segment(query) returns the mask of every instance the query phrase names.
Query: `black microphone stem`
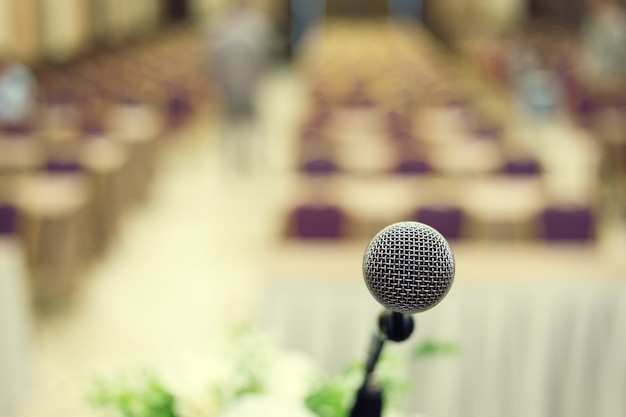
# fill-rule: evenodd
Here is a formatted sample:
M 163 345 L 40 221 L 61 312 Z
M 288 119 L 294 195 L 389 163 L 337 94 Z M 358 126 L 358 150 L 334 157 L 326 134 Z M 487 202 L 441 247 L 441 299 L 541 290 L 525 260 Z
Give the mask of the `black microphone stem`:
M 366 363 L 365 370 L 365 379 L 364 384 L 365 386 L 373 374 L 375 367 L 382 352 L 386 339 L 386 338 L 381 335 L 380 332 L 375 332 L 372 338 L 368 359 Z
M 414 322 L 412 316 L 386 310 L 381 313 L 379 317 L 378 324 L 379 329 L 374 334 L 371 343 L 368 357 L 365 367 L 365 373 L 363 382 L 357 392 L 356 399 L 349 417 L 380 417 L 382 412 L 383 404 L 383 394 L 382 389 L 376 382 L 373 377 L 374 371 L 379 359 L 386 341 L 391 340 L 397 342 L 403 341 L 409 338 L 413 331 L 414 327 Z

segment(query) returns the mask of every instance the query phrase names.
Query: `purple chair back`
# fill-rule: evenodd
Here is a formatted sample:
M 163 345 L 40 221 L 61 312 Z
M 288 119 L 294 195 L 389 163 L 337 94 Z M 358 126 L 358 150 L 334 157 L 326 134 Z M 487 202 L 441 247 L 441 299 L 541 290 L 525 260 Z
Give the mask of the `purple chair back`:
M 537 161 L 532 160 L 515 160 L 507 162 L 503 168 L 502 167 L 502 172 L 507 175 L 512 175 L 527 176 L 537 175 L 541 174 L 541 168 Z
M 27 137 L 32 130 L 32 126 L 28 123 L 11 123 L 2 125 L 2 133 L 8 137 Z
M 444 205 L 440 206 L 425 206 L 418 209 L 414 217 L 414 220 L 430 226 L 434 228 L 448 240 L 459 240 L 462 236 L 462 231 L 463 213 L 461 208 L 453 206 Z
M 54 173 L 75 173 L 81 171 L 82 169 L 81 165 L 77 161 L 71 160 L 58 160 L 50 159 L 46 164 L 45 169 L 47 172 Z
M 429 173 L 432 171 L 430 166 L 424 161 L 420 160 L 406 160 L 400 162 L 397 166 L 395 170 L 396 174 L 407 175 L 420 175 Z
M 188 94 L 183 90 L 179 90 L 169 99 L 168 106 L 168 127 L 173 128 L 179 127 L 187 121 L 192 112 L 191 100 Z
M 337 239 L 343 236 L 344 213 L 338 207 L 325 205 L 308 205 L 297 208 L 293 215 L 293 222 L 295 237 L 302 239 Z
M 10 235 L 16 233 L 17 217 L 17 213 L 14 207 L 8 204 L 4 203 L 0 203 L 0 235 Z
M 315 158 L 305 162 L 301 167 L 301 171 L 306 174 L 313 175 L 324 175 L 333 174 L 339 171 L 338 167 L 332 160 L 323 158 Z
M 542 223 L 544 234 L 544 238 L 548 241 L 589 241 L 594 239 L 595 235 L 595 225 L 594 216 L 592 212 L 589 208 L 580 206 L 563 206 L 559 207 L 550 207 L 545 210 L 542 216 Z

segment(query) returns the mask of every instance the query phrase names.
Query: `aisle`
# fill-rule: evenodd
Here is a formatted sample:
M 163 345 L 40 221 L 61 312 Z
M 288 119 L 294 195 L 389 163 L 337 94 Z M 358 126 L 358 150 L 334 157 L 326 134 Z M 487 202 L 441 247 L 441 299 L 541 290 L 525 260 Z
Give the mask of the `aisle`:
M 84 402 L 85 391 L 92 376 L 147 364 L 156 365 L 177 360 L 189 352 L 197 352 L 214 345 L 228 323 L 246 318 L 254 306 L 255 297 L 262 282 L 264 253 L 269 249 L 279 222 L 275 208 L 281 199 L 285 172 L 281 152 L 271 152 L 270 165 L 263 174 L 253 178 L 238 178 L 223 173 L 220 167 L 217 134 L 208 118 L 184 132 L 164 158 L 160 172 L 147 204 L 129 215 L 116 244 L 106 258 L 95 266 L 84 280 L 82 292 L 68 311 L 53 318 L 44 318 L 36 329 L 33 383 L 23 406 L 13 417 L 31 417 L 48 415 L 87 416 L 96 414 Z M 263 96 L 263 119 L 268 149 L 284 150 L 289 137 L 290 122 L 296 110 L 297 85 L 288 72 L 282 71 L 270 80 Z

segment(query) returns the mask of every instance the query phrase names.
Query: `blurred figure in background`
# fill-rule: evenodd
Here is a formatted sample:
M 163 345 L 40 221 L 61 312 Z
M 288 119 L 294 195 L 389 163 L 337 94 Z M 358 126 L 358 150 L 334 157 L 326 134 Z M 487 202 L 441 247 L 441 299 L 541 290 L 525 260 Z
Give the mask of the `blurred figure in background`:
M 36 95 L 36 83 L 35 78 L 29 68 L 17 62 L 4 61 L 0 61 L 0 124 L 4 127 L 18 127 L 27 124 L 35 109 Z
M 599 93 L 607 93 L 612 94 L 624 88 L 624 81 L 626 77 L 626 14 L 620 2 L 616 0 L 591 0 L 590 11 L 583 24 L 581 34 L 581 65 L 586 84 L 593 90 Z
M 528 33 L 522 33 L 509 49 L 508 60 L 508 72 L 512 89 L 514 93 L 517 123 L 523 125 L 530 124 L 536 127 L 551 122 L 563 116 L 565 105 L 564 91 L 558 76 L 548 65 L 547 53 L 542 50 L 542 45 Z
M 388 2 L 389 14 L 392 18 L 404 21 L 421 22 L 423 17 L 423 0 L 389 0 Z
M 257 96 L 260 84 L 269 67 L 271 61 L 274 42 L 274 31 L 270 19 L 260 7 L 251 0 L 238 0 L 227 10 L 221 18 L 213 23 L 209 33 L 209 49 L 210 69 L 220 91 L 222 112 L 222 150 L 225 162 L 241 173 L 249 173 L 262 157 L 262 150 L 256 105 Z
M 583 82 L 593 104 L 594 113 L 592 127 L 601 149 L 600 175 L 602 188 L 603 207 L 606 217 L 620 222 L 626 226 L 626 194 L 625 190 L 626 154 L 626 140 L 623 104 L 626 103 L 626 11 L 619 0 L 592 0 L 590 11 L 582 27 L 580 46 L 580 54 Z

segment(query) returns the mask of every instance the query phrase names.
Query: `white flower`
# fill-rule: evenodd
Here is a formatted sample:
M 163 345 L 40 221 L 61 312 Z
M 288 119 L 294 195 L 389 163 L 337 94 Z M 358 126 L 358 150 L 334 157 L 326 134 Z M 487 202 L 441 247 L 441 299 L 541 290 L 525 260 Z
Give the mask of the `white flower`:
M 225 383 L 232 383 L 234 371 L 231 363 L 221 360 L 216 356 L 207 355 L 199 356 L 189 355 L 177 366 L 167 372 L 163 372 L 162 378 L 165 385 L 176 398 L 176 411 L 180 417 L 208 417 L 215 416 L 219 411 L 222 404 L 215 387 Z
M 261 416 L 276 417 L 318 417 L 306 408 L 302 402 L 288 399 L 284 397 L 280 397 L 269 395 L 254 394 L 245 396 L 228 406 L 218 417 L 257 417 Z
M 312 359 L 305 355 L 297 352 L 286 352 L 277 356 L 275 362 L 269 367 L 265 381 L 265 387 L 268 394 L 287 398 L 296 401 L 303 402 L 310 390 L 313 383 L 321 376 L 318 368 Z
M 176 397 L 175 410 L 177 416 L 182 417 L 212 417 L 217 416 L 220 411 L 222 405 L 220 400 L 216 393 L 209 391 L 201 392 L 196 396 L 183 397 L 181 396 Z

